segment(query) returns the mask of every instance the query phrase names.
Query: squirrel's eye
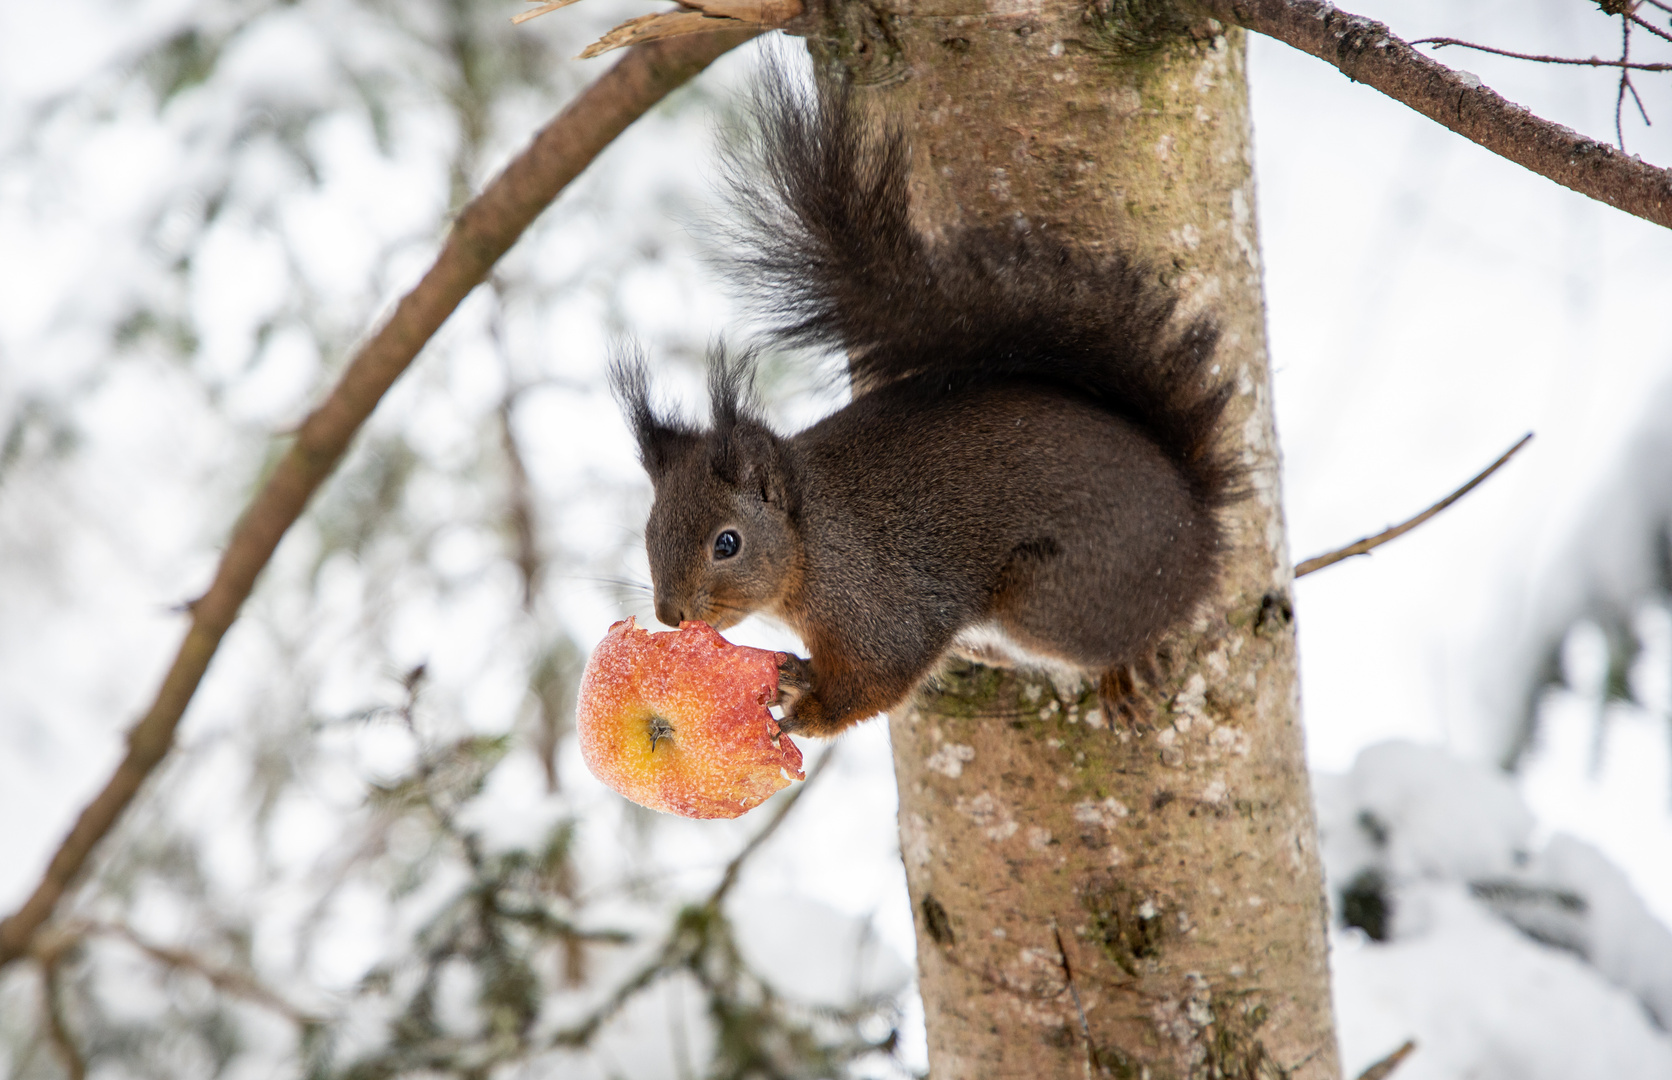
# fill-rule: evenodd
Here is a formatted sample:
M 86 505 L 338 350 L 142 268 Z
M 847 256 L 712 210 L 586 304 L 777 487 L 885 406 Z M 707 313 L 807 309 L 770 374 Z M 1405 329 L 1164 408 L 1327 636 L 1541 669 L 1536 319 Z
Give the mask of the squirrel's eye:
M 736 531 L 728 529 L 720 533 L 714 543 L 714 554 L 716 558 L 724 559 L 732 557 L 739 551 L 741 544 L 741 538 Z

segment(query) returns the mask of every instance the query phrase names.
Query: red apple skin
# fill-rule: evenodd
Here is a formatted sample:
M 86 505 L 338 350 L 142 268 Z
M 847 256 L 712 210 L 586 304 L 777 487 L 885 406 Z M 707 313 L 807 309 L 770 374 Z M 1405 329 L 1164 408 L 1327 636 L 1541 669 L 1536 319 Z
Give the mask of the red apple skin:
M 588 662 L 579 691 L 577 729 L 583 760 L 598 779 L 627 798 L 649 808 L 691 818 L 734 818 L 748 811 L 793 780 L 803 780 L 802 754 L 767 711 L 778 695 L 778 653 L 730 644 L 706 622 L 684 622 L 677 632 L 652 633 L 637 628 L 632 617 L 612 625 Z M 652 738 L 658 717 L 668 733 Z

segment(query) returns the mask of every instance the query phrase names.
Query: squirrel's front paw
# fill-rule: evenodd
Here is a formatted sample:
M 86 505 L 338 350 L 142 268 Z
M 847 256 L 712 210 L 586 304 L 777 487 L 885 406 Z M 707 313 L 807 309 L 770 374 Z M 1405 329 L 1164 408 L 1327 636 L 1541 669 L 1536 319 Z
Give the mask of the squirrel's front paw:
M 777 721 L 781 730 L 786 733 L 792 733 L 797 730 L 796 709 L 797 703 L 810 691 L 812 684 L 812 669 L 809 661 L 789 653 L 782 653 L 778 655 L 779 684 L 777 706 L 783 715 Z

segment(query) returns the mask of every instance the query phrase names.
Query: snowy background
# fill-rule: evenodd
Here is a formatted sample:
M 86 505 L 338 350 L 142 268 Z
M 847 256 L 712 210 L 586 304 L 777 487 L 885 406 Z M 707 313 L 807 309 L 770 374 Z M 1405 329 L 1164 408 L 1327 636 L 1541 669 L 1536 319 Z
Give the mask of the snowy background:
M 499 1063 L 512 1075 L 718 1076 L 756 1050 L 887 1077 L 923 1067 L 921 1020 L 908 985 L 913 933 L 896 843 L 886 728 L 874 723 L 849 736 L 720 906 L 751 934 L 689 920 L 765 813 L 730 824 L 674 822 L 630 809 L 586 777 L 564 734 L 576 662 L 615 617 L 649 614 L 637 537 L 649 495 L 600 378 L 610 341 L 636 335 L 691 400 L 705 342 L 748 332 L 702 260 L 714 127 L 751 62 L 745 48 L 659 108 L 607 151 L 450 322 L 374 417 L 343 471 L 286 541 L 188 713 L 178 749 L 66 913 L 63 947 L 0 975 L 0 1069 L 15 1078 L 62 1075 L 53 1017 L 96 1075 L 344 1075 Z M 1672 566 L 1672 234 L 1554 187 L 1284 46 L 1255 38 L 1251 60 L 1261 224 L 1292 553 L 1315 555 L 1417 512 L 1533 430 L 1537 440 L 1490 483 L 1410 538 L 1297 583 L 1305 714 L 1334 903 L 1336 995 L 1349 1072 L 1416 1038 L 1399 1078 L 1672 1077 Z M 0 2 L 0 821 L 0 910 L 22 901 L 81 804 L 102 784 L 179 639 L 178 605 L 203 588 L 238 506 L 358 339 L 429 263 L 446 219 L 561 103 L 609 64 L 564 59 L 639 5 L 601 2 L 511 29 L 509 3 Z M 1407 38 L 1446 34 L 1532 52 L 1617 56 L 1620 26 L 1580 1 L 1423 3 L 1361 5 Z M 1614 134 L 1614 77 L 1444 49 L 1440 56 L 1540 114 L 1607 141 Z M 632 998 L 578 1050 L 562 1039 L 661 951 L 679 917 L 694 959 Z M 1654 127 L 1625 110 L 1627 149 L 1672 163 L 1672 75 L 1636 78 Z M 774 357 L 770 393 L 786 426 L 831 406 L 802 368 Z M 1638 31 L 1634 58 L 1672 59 Z

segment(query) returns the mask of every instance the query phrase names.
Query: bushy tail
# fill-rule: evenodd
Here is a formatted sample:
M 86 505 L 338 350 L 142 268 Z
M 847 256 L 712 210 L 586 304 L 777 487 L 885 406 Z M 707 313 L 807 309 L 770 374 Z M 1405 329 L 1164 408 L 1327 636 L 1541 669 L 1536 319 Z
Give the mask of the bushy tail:
M 909 147 L 899 125 L 872 126 L 845 85 L 823 85 L 816 94 L 797 87 L 778 65 L 769 64 L 753 95 L 754 133 L 732 156 L 731 183 L 752 242 L 740 260 L 748 291 L 787 342 L 844 350 L 856 394 L 907 378 L 948 392 L 994 381 L 1048 383 L 1079 393 L 1143 427 L 1184 471 L 1199 502 L 1219 506 L 1236 496 L 1238 470 L 1214 445 L 1230 387 L 1209 373 L 1218 331 L 1205 317 L 1171 333 L 1174 298 L 1148 280 L 1146 268 L 1122 256 L 1096 256 L 1035 231 L 963 228 L 931 242 L 913 228 L 909 218 Z

